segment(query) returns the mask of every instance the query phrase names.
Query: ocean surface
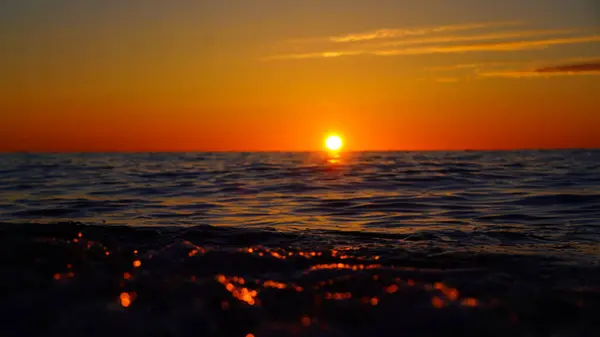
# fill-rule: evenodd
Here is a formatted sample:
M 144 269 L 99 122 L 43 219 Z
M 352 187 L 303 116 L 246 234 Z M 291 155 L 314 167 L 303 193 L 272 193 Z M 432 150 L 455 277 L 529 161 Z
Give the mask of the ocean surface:
M 0 286 L 11 294 L 0 305 L 18 315 L 7 325 L 0 325 L 0 333 L 50 336 L 125 334 L 129 335 L 284 336 L 419 336 L 423 335 L 550 336 L 594 336 L 598 323 L 593 313 L 600 309 L 600 150 L 562 150 L 558 151 L 448 152 L 317 153 L 258 153 L 0 154 L 0 260 L 11 278 L 3 277 Z M 33 326 L 19 315 L 34 307 L 33 318 L 52 316 Z

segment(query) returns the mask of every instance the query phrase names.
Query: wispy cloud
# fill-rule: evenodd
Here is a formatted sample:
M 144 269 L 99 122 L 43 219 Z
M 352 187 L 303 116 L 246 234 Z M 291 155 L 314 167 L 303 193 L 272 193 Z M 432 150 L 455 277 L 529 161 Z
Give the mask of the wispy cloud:
M 478 52 L 491 52 L 514 51 L 537 49 L 546 48 L 555 45 L 572 44 L 592 42 L 596 42 L 600 41 L 600 35 L 593 35 L 587 36 L 547 39 L 524 41 L 513 41 L 497 43 L 492 43 L 465 45 L 437 46 L 432 46 L 409 48 L 390 50 L 377 50 L 372 52 L 373 55 L 383 56 L 404 55 L 415 55 L 432 54 L 455 53 Z
M 464 70 L 469 70 L 478 69 L 484 67 L 502 66 L 508 64 L 505 62 L 486 62 L 482 63 L 474 63 L 458 64 L 443 66 L 438 66 L 428 67 L 423 70 L 434 72 L 446 72 Z
M 415 28 L 388 28 L 369 31 L 331 36 L 316 37 L 298 40 L 288 40 L 286 44 L 277 45 L 278 52 L 262 59 L 267 60 L 336 59 L 336 58 L 366 55 L 377 56 L 397 56 L 494 52 L 499 54 L 509 52 L 545 49 L 554 46 L 600 42 L 600 35 L 597 31 L 583 28 L 575 29 L 523 29 L 524 23 L 519 21 L 503 21 L 499 22 L 488 22 L 468 23 Z M 476 64 L 460 66 L 478 71 L 481 67 Z
M 498 71 L 484 72 L 478 75 L 484 77 L 522 78 L 536 78 L 545 77 L 568 76 L 586 76 L 593 75 L 595 76 L 600 75 L 600 60 L 595 62 L 571 64 L 564 64 L 527 70 L 516 70 Z
M 480 69 L 504 69 L 517 67 L 531 69 L 539 69 L 552 67 L 552 65 L 559 64 L 577 64 L 600 63 L 600 57 L 573 57 L 571 58 L 566 58 L 558 60 L 554 59 L 548 60 L 516 61 L 477 62 L 428 67 L 423 69 L 432 72 L 468 71 Z
M 369 53 L 367 51 L 359 50 L 348 50 L 346 51 L 328 51 L 309 53 L 286 54 L 273 56 L 264 58 L 265 61 L 270 60 L 295 59 L 303 59 L 326 58 L 334 58 L 346 56 L 355 56 Z
M 595 72 L 600 71 L 600 61 L 594 63 L 584 63 L 576 64 L 560 65 L 549 67 L 542 68 L 535 70 L 539 73 L 576 73 L 591 72 Z
M 547 73 L 543 73 L 532 71 L 504 71 L 500 72 L 495 72 L 481 73 L 480 76 L 483 77 L 488 77 L 511 78 L 544 78 L 548 77 L 569 76 L 596 76 L 600 75 L 600 71 L 580 72 L 567 72 Z
M 284 54 L 266 58 L 267 59 L 300 59 L 323 58 L 334 58 L 348 56 L 368 55 L 383 56 L 417 55 L 440 54 L 466 53 L 471 52 L 503 52 L 527 50 L 542 49 L 557 45 L 588 43 L 600 41 L 600 35 L 591 35 L 587 36 L 579 36 L 547 39 L 507 41 L 494 43 L 464 44 L 462 45 L 434 45 L 415 47 L 410 47 L 391 49 L 371 48 L 340 50 L 333 50 L 318 52 L 304 53 Z
M 382 48 L 387 47 L 414 45 L 439 43 L 460 42 L 483 41 L 503 40 L 538 36 L 561 35 L 576 32 L 572 29 L 566 30 L 539 30 L 519 31 L 515 31 L 500 33 L 493 33 L 472 35 L 435 36 L 416 39 L 407 39 L 391 41 L 378 44 L 377 46 Z
M 417 28 L 382 29 L 367 32 L 347 34 L 348 35 L 333 36 L 328 38 L 330 41 L 339 43 L 348 42 L 366 41 L 380 39 L 398 38 L 401 37 L 432 34 L 437 33 L 448 32 L 465 31 L 484 28 L 518 25 L 522 23 L 515 21 L 510 21 L 508 22 L 497 22 L 475 23 L 439 26 L 435 27 Z

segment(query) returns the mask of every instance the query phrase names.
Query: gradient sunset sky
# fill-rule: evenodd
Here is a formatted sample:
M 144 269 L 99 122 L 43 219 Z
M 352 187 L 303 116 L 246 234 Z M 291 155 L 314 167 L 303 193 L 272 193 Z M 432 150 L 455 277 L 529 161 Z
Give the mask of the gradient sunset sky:
M 102 0 L 7 0 L 0 2 L 0 151 L 96 151 L 321 150 L 325 134 L 337 132 L 345 139 L 347 150 L 400 150 L 600 147 L 600 3 L 595 0 L 512 0 L 494 1 L 472 0 L 168 0 Z

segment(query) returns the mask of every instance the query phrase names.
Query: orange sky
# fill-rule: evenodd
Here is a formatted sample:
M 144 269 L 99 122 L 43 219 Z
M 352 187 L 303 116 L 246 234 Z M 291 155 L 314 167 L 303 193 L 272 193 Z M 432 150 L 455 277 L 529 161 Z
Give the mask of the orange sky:
M 343 135 L 348 150 L 417 150 L 600 147 L 600 30 L 593 12 L 598 9 L 593 0 L 523 2 L 510 0 L 500 6 L 475 0 L 390 2 L 382 0 L 282 1 L 266 0 L 253 4 L 239 0 L 206 3 L 147 1 L 143 7 L 135 2 L 93 4 L 70 0 L 60 0 L 51 5 L 39 0 L 0 3 L 0 74 L 0 151 L 196 151 L 219 150 L 297 151 L 322 149 L 324 136 L 332 131 Z

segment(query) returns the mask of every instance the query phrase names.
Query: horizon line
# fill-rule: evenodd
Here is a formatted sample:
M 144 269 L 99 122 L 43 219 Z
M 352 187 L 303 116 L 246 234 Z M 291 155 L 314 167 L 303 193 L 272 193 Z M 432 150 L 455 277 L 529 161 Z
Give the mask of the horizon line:
M 188 151 L 184 150 L 102 150 L 66 151 L 36 151 L 24 150 L 6 151 L 0 150 L 0 155 L 19 154 L 104 154 L 108 153 L 115 154 L 135 154 L 158 153 L 251 153 L 326 153 L 331 152 L 324 150 L 192 150 Z M 337 151 L 341 154 L 346 153 L 369 153 L 414 152 L 506 152 L 529 151 L 575 151 L 579 150 L 590 151 L 600 151 L 600 147 L 550 147 L 546 148 L 530 147 L 523 147 L 521 148 L 483 148 L 479 149 L 475 148 L 471 149 L 467 148 L 461 149 L 392 149 L 366 150 L 359 150 Z

